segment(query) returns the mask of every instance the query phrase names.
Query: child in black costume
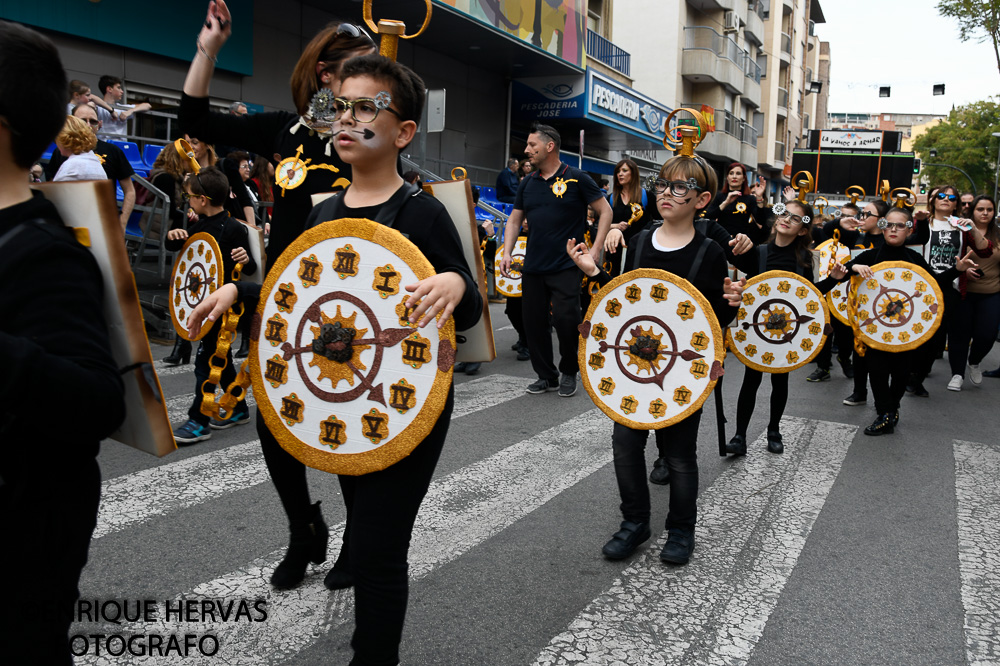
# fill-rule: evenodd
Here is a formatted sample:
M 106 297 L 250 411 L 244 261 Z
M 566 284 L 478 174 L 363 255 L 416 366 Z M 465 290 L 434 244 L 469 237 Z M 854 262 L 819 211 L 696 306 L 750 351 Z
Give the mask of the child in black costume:
M 8 101 L 24 95 L 30 104 L 9 103 L 0 110 L 0 313 L 0 493 L 0 569 L 5 575 L 6 603 L 0 604 L 0 660 L 5 664 L 73 665 L 68 634 L 79 594 L 78 585 L 97 520 L 102 475 L 97 460 L 101 441 L 113 433 L 125 418 L 124 386 L 111 350 L 103 309 L 104 299 L 117 297 L 104 292 L 102 272 L 90 251 L 65 226 L 53 204 L 28 188 L 30 168 L 64 125 L 67 82 L 57 49 L 48 38 L 18 24 L 0 21 L 0 97 Z
M 973 251 L 958 259 L 955 266 L 936 274 L 919 253 L 904 246 L 912 230 L 912 215 L 907 209 L 891 208 L 879 224 L 883 229 L 884 243 L 879 248 L 867 250 L 846 265 L 851 275 L 858 275 L 866 279 L 873 276 L 871 267 L 884 261 L 904 261 L 914 264 L 927 271 L 941 286 L 949 286 L 951 281 L 969 268 L 975 268 L 976 264 L 972 260 Z M 876 436 L 892 433 L 899 420 L 899 407 L 913 363 L 919 358 L 920 348 L 909 351 L 892 353 L 869 348 L 865 354 L 877 415 L 876 420 L 864 430 L 866 435 Z
M 189 235 L 203 232 L 210 234 L 218 244 L 222 254 L 223 266 L 222 271 L 223 283 L 230 283 L 236 263 L 243 264 L 241 275 L 253 275 L 257 269 L 255 261 L 250 253 L 248 229 L 243 223 L 231 217 L 223 204 L 229 197 L 230 186 L 226 175 L 216 167 L 208 167 L 195 174 L 189 174 L 184 182 L 185 194 L 193 211 L 199 215 L 198 219 L 189 229 L 175 228 L 168 232 L 165 247 L 172 252 L 180 251 Z M 244 398 L 222 420 L 213 420 L 202 412 L 203 391 L 214 392 L 214 385 L 203 385 L 210 375 L 210 359 L 216 351 L 221 326 L 212 329 L 202 340 L 196 355 L 194 368 L 196 383 L 194 399 L 188 411 L 188 420 L 174 431 L 175 441 L 181 445 L 188 445 L 211 438 L 211 428 L 221 429 L 250 422 L 249 409 Z M 222 386 L 227 386 L 236 378 L 231 349 L 227 353 L 227 364 L 221 375 Z
M 810 248 L 812 240 L 809 225 L 814 213 L 810 205 L 796 200 L 787 203 L 783 210 L 775 206 L 776 211 L 770 243 L 756 247 L 748 254 L 758 260 L 757 269 L 747 274 L 749 278 L 764 272 L 778 270 L 794 273 L 813 282 L 812 254 Z M 753 368 L 746 367 L 737 405 L 736 433 L 726 447 L 727 453 L 744 456 L 747 450 L 746 439 L 747 429 L 755 407 L 757 393 L 764 373 Z M 770 406 L 770 417 L 767 429 L 767 451 L 778 454 L 783 452 L 783 443 L 779 428 L 780 420 L 787 402 L 789 373 L 770 373 L 772 388 Z M 831 276 L 815 285 L 824 294 L 834 286 L 839 278 L 846 276 L 846 269 L 839 263 L 831 270 Z
M 634 243 L 631 252 L 636 253 L 635 267 L 665 270 L 688 280 L 705 296 L 723 328 L 734 318 L 741 288 L 728 280 L 725 254 L 721 247 L 694 228 L 696 213 L 708 205 L 717 186 L 716 173 L 699 157 L 676 156 L 665 163 L 656 182 L 657 205 L 664 222 L 655 232 L 643 235 L 643 243 Z M 681 422 L 655 431 L 656 444 L 665 452 L 670 481 L 670 507 L 666 521 L 668 539 L 660 555 L 662 562 L 684 565 L 688 562 L 694 548 L 698 478 L 696 443 L 701 413 L 700 408 Z M 616 422 L 612 439 L 616 475 L 622 502 L 623 521 L 620 529 L 602 549 L 604 556 L 614 560 L 626 558 L 651 536 L 650 526 L 651 508 L 644 453 L 649 431 L 631 429 Z M 570 238 L 566 250 L 583 272 L 603 285 L 612 280 L 609 274 L 595 264 L 585 245 Z
M 346 191 L 325 201 L 310 214 L 307 226 L 342 217 L 361 217 L 381 221 L 380 212 L 401 202 L 392 225 L 418 247 L 434 267 L 437 274 L 405 288 L 412 293 L 407 305 L 415 307 L 409 321 L 431 326 L 440 312 L 440 326 L 454 314 L 456 329 L 466 330 L 478 321 L 484 304 L 466 264 L 457 232 L 442 203 L 401 179 L 396 168 L 398 154 L 414 137 L 424 102 L 424 82 L 409 69 L 375 54 L 356 58 L 344 63 L 334 131 L 337 154 L 353 167 L 354 182 Z M 352 642 L 356 654 L 350 664 L 397 664 L 408 593 L 407 555 L 413 526 L 445 440 L 454 402 L 454 391 L 450 389 L 447 402 L 431 431 L 406 458 L 383 470 L 359 476 L 339 476 L 348 515 L 340 557 L 324 581 L 330 590 L 354 585 L 356 626 Z M 191 322 L 209 313 L 210 321 L 218 317 L 238 299 L 253 309 L 260 295 L 260 285 L 240 283 L 224 286 L 192 313 Z M 387 106 L 375 106 L 376 98 Z

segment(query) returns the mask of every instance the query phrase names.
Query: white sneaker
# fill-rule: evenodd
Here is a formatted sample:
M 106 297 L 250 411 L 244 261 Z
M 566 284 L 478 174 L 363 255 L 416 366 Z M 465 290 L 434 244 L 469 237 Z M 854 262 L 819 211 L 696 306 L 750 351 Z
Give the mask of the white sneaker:
M 970 379 L 974 385 L 978 385 L 982 384 L 983 374 L 979 365 L 973 365 L 971 364 L 968 366 Z
M 962 375 L 953 375 L 946 388 L 951 391 L 962 391 L 963 380 L 964 382 Z

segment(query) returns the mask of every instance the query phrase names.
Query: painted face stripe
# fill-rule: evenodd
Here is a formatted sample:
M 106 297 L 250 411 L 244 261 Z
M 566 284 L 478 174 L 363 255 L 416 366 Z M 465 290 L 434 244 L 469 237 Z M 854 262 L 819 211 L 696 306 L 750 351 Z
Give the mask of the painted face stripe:
M 685 567 L 668 567 L 657 558 L 666 538 L 665 532 L 604 592 L 543 649 L 534 663 L 538 666 L 561 664 L 743 664 L 750 658 L 840 469 L 858 427 L 843 424 L 785 418 L 780 425 L 786 446 L 784 456 L 764 454 L 765 437 L 758 438 L 753 454 L 732 465 L 700 498 L 693 559 Z

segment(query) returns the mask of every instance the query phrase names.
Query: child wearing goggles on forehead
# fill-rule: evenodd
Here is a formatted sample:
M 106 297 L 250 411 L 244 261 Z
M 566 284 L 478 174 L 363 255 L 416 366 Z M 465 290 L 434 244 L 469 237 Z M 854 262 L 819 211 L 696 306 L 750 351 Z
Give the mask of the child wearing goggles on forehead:
M 956 259 L 955 265 L 938 272 L 917 252 L 904 246 L 913 228 L 912 217 L 908 210 L 901 208 L 891 208 L 880 223 L 885 240 L 881 247 L 865 251 L 846 265 L 849 274 L 867 279 L 873 276 L 871 266 L 888 261 L 901 261 L 913 264 L 925 270 L 933 276 L 943 291 L 950 287 L 950 282 L 968 269 L 976 267 L 971 248 L 965 256 Z M 899 420 L 900 401 L 905 389 L 911 367 L 928 343 L 912 351 L 890 352 L 869 348 L 865 354 L 878 418 L 864 430 L 866 435 L 875 436 L 892 433 Z
M 657 207 L 664 223 L 651 233 L 645 232 L 633 243 L 625 271 L 641 268 L 661 269 L 687 279 L 706 297 L 721 325 L 726 326 L 735 316 L 742 292 L 742 283 L 732 283 L 727 276 L 727 263 L 722 248 L 695 228 L 695 218 L 711 201 L 717 185 L 716 174 L 697 157 L 676 156 L 664 163 L 655 187 Z M 657 446 L 664 453 L 670 480 L 670 502 L 666 522 L 668 539 L 660 555 L 661 562 L 680 565 L 687 564 L 693 551 L 698 485 L 697 436 L 701 413 L 699 409 L 685 419 L 675 424 L 655 431 Z M 632 429 L 616 422 L 613 429 L 612 443 L 623 516 L 621 527 L 603 547 L 604 557 L 613 560 L 625 559 L 650 537 L 651 507 L 644 452 L 649 431 Z M 567 243 L 567 253 L 586 275 L 603 286 L 612 280 L 610 275 L 596 264 L 585 244 L 571 238 Z

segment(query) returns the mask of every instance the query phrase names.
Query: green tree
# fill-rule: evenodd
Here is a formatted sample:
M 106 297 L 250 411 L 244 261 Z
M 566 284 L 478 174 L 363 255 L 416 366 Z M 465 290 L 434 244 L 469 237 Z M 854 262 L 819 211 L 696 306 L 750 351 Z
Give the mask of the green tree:
M 943 16 L 954 19 L 958 22 L 959 36 L 962 42 L 974 39 L 980 43 L 990 39 L 993 45 L 998 71 L 1000 73 L 1000 0 L 939 0 L 937 7 L 939 13 Z
M 998 139 L 992 136 L 992 132 L 1000 131 L 1000 103 L 991 98 L 952 109 L 947 120 L 933 127 L 914 141 L 914 150 L 924 164 L 933 163 L 947 164 L 963 170 L 972 178 L 978 193 L 993 193 L 998 145 Z M 970 186 L 967 179 L 954 170 L 941 167 L 924 167 L 922 173 L 932 187 L 943 184 L 954 184 L 960 191 L 966 191 Z M 930 150 L 936 150 L 936 157 L 931 157 Z

